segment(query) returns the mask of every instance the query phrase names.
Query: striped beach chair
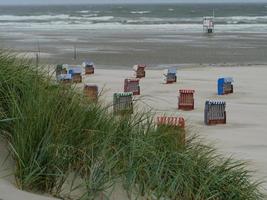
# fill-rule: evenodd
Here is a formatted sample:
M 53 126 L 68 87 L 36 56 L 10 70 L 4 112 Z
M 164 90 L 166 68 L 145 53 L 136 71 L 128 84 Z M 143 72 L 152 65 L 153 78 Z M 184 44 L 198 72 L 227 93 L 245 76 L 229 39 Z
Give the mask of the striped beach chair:
M 113 96 L 113 108 L 114 114 L 132 114 L 133 112 L 133 93 L 131 92 L 125 92 L 123 93 L 114 93 Z
M 157 128 L 162 130 L 162 132 L 167 133 L 173 134 L 177 134 L 177 137 L 178 145 L 180 145 L 184 146 L 186 141 L 185 132 L 185 121 L 183 117 L 174 117 L 160 116 L 159 118 L 158 116 L 156 120 Z
M 178 105 L 178 109 L 185 110 L 194 110 L 194 96 L 195 90 L 191 90 L 181 89 L 180 91 L 179 89 Z
M 226 124 L 226 102 L 224 101 L 211 100 L 207 100 L 205 103 L 204 117 L 204 121 L 206 125 L 224 124 Z

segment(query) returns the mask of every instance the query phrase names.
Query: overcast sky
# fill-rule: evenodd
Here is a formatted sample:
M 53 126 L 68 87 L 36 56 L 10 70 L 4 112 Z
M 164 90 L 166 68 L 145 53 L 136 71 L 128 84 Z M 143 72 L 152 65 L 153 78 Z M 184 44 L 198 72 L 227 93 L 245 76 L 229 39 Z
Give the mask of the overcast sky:
M 195 3 L 203 3 L 201 2 L 208 3 L 215 3 L 234 2 L 256 2 L 267 3 L 267 0 L 0 0 L 0 4 L 8 4 L 6 5 L 13 4 L 71 4 L 88 3 L 86 4 L 97 3 L 188 3 L 186 2 Z

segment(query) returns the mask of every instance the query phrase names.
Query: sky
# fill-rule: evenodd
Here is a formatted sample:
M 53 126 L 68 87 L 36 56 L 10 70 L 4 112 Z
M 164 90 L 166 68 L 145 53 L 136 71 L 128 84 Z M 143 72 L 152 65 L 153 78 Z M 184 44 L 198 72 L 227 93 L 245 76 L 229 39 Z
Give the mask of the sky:
M 0 5 L 6 5 L 13 4 L 17 5 L 26 4 L 84 4 L 107 3 L 156 3 L 220 3 L 231 2 L 235 3 L 237 2 L 241 3 L 248 2 L 252 2 L 250 3 L 256 2 L 267 3 L 267 0 L 0 0 Z

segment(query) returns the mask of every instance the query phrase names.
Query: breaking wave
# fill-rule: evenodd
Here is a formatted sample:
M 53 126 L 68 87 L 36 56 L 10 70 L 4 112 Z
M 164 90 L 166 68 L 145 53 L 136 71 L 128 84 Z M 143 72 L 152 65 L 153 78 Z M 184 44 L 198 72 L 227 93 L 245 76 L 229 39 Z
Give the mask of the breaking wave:
M 178 18 L 172 17 L 166 17 L 144 16 L 123 16 L 103 15 L 92 13 L 84 10 L 84 11 L 78 15 L 70 15 L 65 14 L 53 15 L 33 15 L 29 16 L 9 15 L 0 15 L 0 20 L 1 24 L 8 23 L 8 24 L 13 23 L 25 22 L 30 23 L 40 23 L 51 22 L 49 23 L 63 22 L 67 24 L 71 24 L 76 23 L 74 24 L 92 23 L 96 24 L 101 23 L 115 23 L 123 25 L 127 24 L 134 25 L 150 25 L 157 24 L 155 25 L 174 24 L 202 24 L 202 17 L 187 17 L 189 18 L 183 17 Z M 232 24 L 236 25 L 241 24 L 267 24 L 267 16 L 233 16 L 229 17 L 215 17 L 215 24 Z M 148 11 L 132 11 L 131 14 L 144 14 L 148 13 Z

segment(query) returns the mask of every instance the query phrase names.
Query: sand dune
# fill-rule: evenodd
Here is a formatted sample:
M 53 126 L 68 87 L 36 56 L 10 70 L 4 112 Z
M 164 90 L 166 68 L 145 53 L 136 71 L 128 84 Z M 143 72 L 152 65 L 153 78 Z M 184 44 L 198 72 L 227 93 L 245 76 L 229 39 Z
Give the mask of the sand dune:
M 137 97 L 139 108 L 151 109 L 159 115 L 164 113 L 174 116 L 185 116 L 187 127 L 193 133 L 199 134 L 206 141 L 213 144 L 217 147 L 219 152 L 227 156 L 231 155 L 236 158 L 248 161 L 250 169 L 256 170 L 255 178 L 267 179 L 267 158 L 265 154 L 267 151 L 267 127 L 266 123 L 267 115 L 267 98 L 266 89 L 267 81 L 266 77 L 267 71 L 267 66 L 233 67 L 210 67 L 205 67 L 181 69 L 178 70 L 178 83 L 169 85 L 163 84 L 163 79 L 162 70 L 148 70 L 146 78 L 141 80 L 141 96 Z M 5 175 L 12 173 L 13 163 L 9 160 L 4 162 L 7 155 L 7 146 L 4 142 L 0 140 L 0 178 L 0 195 L 0 199 L 7 200 L 13 200 L 17 199 L 26 200 L 48 200 L 49 198 L 31 194 L 16 189 L 13 177 Z M 96 69 L 96 75 L 84 76 L 84 82 L 89 83 L 95 83 L 99 85 L 100 89 L 103 88 L 103 92 L 101 100 L 107 104 L 112 104 L 112 97 L 113 93 L 123 91 L 123 82 L 124 78 L 133 76 L 131 69 L 127 70 L 112 70 Z M 204 126 L 203 117 L 204 104 L 206 99 L 218 99 L 226 101 L 227 109 L 227 125 Z M 195 97 L 196 109 L 193 111 L 182 112 L 177 110 L 177 101 L 178 89 L 196 89 Z M 235 79 L 234 88 L 234 94 L 220 97 L 216 96 L 216 86 L 217 78 L 223 76 L 231 76 Z M 125 194 L 122 192 L 116 192 L 111 199 L 125 199 Z M 82 88 L 84 84 L 80 84 L 76 86 Z M 263 184 L 265 191 L 267 188 L 267 184 Z

